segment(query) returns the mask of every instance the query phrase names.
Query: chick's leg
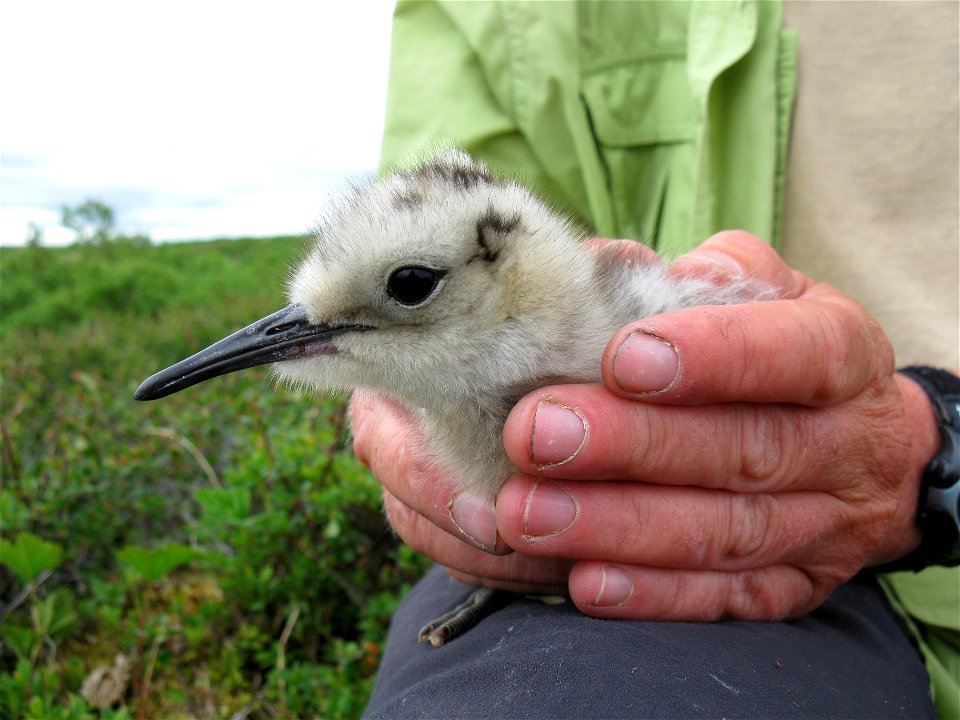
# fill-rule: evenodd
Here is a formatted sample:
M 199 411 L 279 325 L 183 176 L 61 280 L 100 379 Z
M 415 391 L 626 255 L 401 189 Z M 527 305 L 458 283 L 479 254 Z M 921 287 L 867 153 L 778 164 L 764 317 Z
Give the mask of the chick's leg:
M 419 631 L 418 638 L 420 643 L 428 643 L 434 647 L 439 647 L 460 636 L 478 623 L 487 615 L 498 607 L 501 599 L 506 593 L 482 586 L 473 590 L 466 600 L 442 615 L 428 623 Z

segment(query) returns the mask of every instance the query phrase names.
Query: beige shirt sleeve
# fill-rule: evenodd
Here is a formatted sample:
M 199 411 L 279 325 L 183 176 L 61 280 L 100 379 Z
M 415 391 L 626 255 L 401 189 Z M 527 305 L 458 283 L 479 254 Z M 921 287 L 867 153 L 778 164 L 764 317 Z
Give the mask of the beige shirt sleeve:
M 799 2 L 785 3 L 784 27 L 799 31 L 798 86 L 786 185 L 782 250 L 787 261 L 812 277 L 842 289 L 873 313 L 894 343 L 898 365 L 915 363 L 960 368 L 960 159 L 958 115 L 960 4 L 952 2 Z

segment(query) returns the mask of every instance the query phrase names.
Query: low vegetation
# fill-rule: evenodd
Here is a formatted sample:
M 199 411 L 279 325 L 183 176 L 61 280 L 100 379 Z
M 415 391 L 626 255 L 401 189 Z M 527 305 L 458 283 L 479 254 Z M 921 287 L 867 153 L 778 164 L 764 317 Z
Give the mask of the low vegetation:
M 284 304 L 282 285 L 287 270 L 306 246 L 303 237 L 152 246 L 144 239 L 94 235 L 94 240 L 58 250 L 33 245 L 0 252 L 2 491 L 2 545 L 0 549 L 0 718 L 293 717 L 354 717 L 363 709 L 376 670 L 389 617 L 407 586 L 425 570 L 425 561 L 397 543 L 382 519 L 378 485 L 351 455 L 343 399 L 321 400 L 274 387 L 268 372 L 261 367 L 219 379 L 155 403 L 136 403 L 132 392 L 144 377 Z

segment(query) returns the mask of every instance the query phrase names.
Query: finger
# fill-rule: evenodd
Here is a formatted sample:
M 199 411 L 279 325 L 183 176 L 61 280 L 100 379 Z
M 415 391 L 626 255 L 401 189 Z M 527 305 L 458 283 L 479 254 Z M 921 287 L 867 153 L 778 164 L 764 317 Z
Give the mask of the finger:
M 814 407 L 837 404 L 861 392 L 878 377 L 889 377 L 894 367 L 892 348 L 875 321 L 850 299 L 824 285 L 796 300 L 691 308 L 639 320 L 620 329 L 607 345 L 600 365 L 605 385 L 615 394 L 658 403 L 693 404 L 736 401 L 793 403 Z
M 557 478 L 634 480 L 662 485 L 694 485 L 749 493 L 800 490 L 841 490 L 850 479 L 838 474 L 843 461 L 858 462 L 865 432 L 879 442 L 904 443 L 902 423 L 885 423 L 857 400 L 841 408 L 812 409 L 780 404 L 765 405 L 733 403 L 686 407 L 640 403 L 611 395 L 602 385 L 560 385 L 536 391 L 523 398 L 510 413 L 503 432 L 504 446 L 512 462 L 523 473 Z
M 414 418 L 408 410 L 392 400 L 370 392 L 356 391 L 352 397 L 351 412 L 355 454 L 368 466 L 387 491 L 411 509 L 445 532 L 486 552 L 501 554 L 513 552 L 497 535 L 493 501 L 460 488 L 456 482 L 437 462 L 427 448 Z
M 660 263 L 660 258 L 652 248 L 634 240 L 594 238 L 586 241 L 586 246 L 594 253 L 609 262 L 621 265 L 634 263 L 639 264 Z
M 481 585 L 522 595 L 553 596 L 567 596 L 568 592 L 566 583 L 557 583 L 541 584 L 518 582 L 489 578 L 472 574 L 449 568 L 445 568 L 450 575 L 455 579 L 466 584 Z
M 737 230 L 728 230 L 716 234 L 693 250 L 677 258 L 669 265 L 668 274 L 680 277 L 695 277 L 721 283 L 750 279 L 766 284 L 782 298 L 796 298 L 804 294 L 812 284 L 811 280 L 785 263 L 779 255 L 769 244 L 746 232 Z
M 873 513 L 887 512 L 885 506 L 856 507 L 824 493 L 743 494 L 689 487 L 663 487 L 616 482 L 581 483 L 520 477 L 506 483 L 498 499 L 498 521 L 502 537 L 522 555 L 600 560 L 663 568 L 708 569 L 735 571 L 820 557 L 854 572 L 866 558 L 848 548 L 848 539 L 857 525 L 852 519 L 869 523 L 875 520 Z
M 583 562 L 576 565 L 571 572 L 569 584 L 570 595 L 579 609 L 586 614 L 598 617 L 621 619 L 683 621 L 712 621 L 726 618 L 757 621 L 771 621 L 800 616 L 818 607 L 839 581 L 818 581 L 802 570 L 788 565 L 780 565 L 740 572 L 696 571 L 678 571 L 594 562 Z
M 494 587 L 555 588 L 564 585 L 571 565 L 571 561 L 548 558 L 535 558 L 514 553 L 504 556 L 495 556 L 467 544 L 445 532 L 386 492 L 384 498 L 385 508 L 391 523 L 403 541 L 414 550 L 430 557 L 451 570 L 470 576 L 476 580 L 482 578 L 484 584 Z M 524 592 L 537 592 L 531 588 Z

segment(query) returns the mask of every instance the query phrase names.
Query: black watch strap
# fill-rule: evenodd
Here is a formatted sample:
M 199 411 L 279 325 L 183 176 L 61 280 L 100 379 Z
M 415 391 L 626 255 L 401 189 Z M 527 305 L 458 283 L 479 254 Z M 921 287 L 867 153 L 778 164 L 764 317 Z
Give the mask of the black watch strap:
M 948 371 L 922 366 L 909 366 L 898 371 L 919 384 L 929 397 L 941 436 L 941 446 L 924 471 L 918 505 L 917 522 L 922 534 L 921 545 L 909 555 L 879 569 L 884 570 L 919 570 L 931 565 L 960 565 L 960 378 Z

